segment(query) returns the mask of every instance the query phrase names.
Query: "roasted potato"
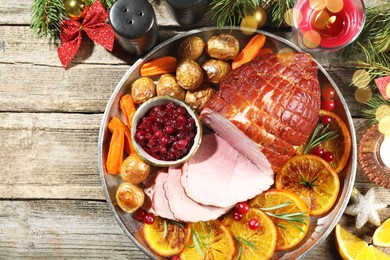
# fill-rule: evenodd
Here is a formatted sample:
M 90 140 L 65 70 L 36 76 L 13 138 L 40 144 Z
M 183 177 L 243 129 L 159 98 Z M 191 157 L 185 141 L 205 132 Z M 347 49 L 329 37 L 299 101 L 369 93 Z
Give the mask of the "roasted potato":
M 214 95 L 216 91 L 213 88 L 213 87 L 205 83 L 203 83 L 199 89 L 191 91 L 187 91 L 185 98 L 185 101 L 195 109 L 199 111 L 202 109 L 206 102 L 210 100 L 210 98 Z
M 205 43 L 202 38 L 201 38 L 197 36 L 190 36 L 183 40 L 180 45 L 178 55 L 179 53 L 179 58 L 182 59 L 187 58 L 196 61 L 202 55 L 205 45 Z
M 203 63 L 202 67 L 205 73 L 205 76 L 208 82 L 214 84 L 219 84 L 231 70 L 231 68 L 230 64 L 222 60 L 210 59 Z
M 116 200 L 118 204 L 119 207 L 124 211 L 129 213 L 133 213 L 143 205 L 145 197 L 145 195 L 142 189 L 135 185 L 131 183 L 127 182 L 123 182 L 118 188 L 116 192 Z
M 185 90 L 179 85 L 175 76 L 170 74 L 165 74 L 160 77 L 156 87 L 157 96 L 172 96 L 182 100 L 184 100 L 185 94 Z
M 151 171 L 151 166 L 142 160 L 142 158 L 135 153 L 133 153 L 129 156 L 122 162 L 120 171 L 120 175 L 123 181 L 132 183 L 133 184 L 138 184 L 144 181 L 149 175 Z
M 209 39 L 207 43 L 206 49 L 206 53 L 207 53 L 209 57 L 216 59 L 228 61 L 226 60 L 233 60 L 239 53 L 240 48 L 238 40 L 233 36 L 228 34 L 219 34 L 221 35 L 214 36 Z
M 135 104 L 140 104 L 155 96 L 156 96 L 156 89 L 155 84 L 152 79 L 151 79 L 147 77 L 142 77 L 138 79 L 132 84 L 131 93 L 131 95 Z
M 180 62 L 179 63 L 176 70 L 176 74 L 177 80 L 180 86 L 185 89 L 188 90 L 194 90 L 198 88 L 202 83 L 204 79 L 203 71 L 202 69 L 198 64 L 198 63 L 192 60 L 188 59 L 185 59 Z

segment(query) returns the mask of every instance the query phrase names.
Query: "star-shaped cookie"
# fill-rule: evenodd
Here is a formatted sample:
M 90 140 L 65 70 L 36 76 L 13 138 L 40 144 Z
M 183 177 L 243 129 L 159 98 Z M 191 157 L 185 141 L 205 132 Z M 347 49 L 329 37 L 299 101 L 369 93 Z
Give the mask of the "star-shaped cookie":
M 380 209 L 383 209 L 387 207 L 387 204 L 381 203 L 377 203 L 376 201 L 374 188 L 370 188 L 364 196 L 354 189 L 352 197 L 353 203 L 346 208 L 345 213 L 349 215 L 356 216 L 356 228 L 359 229 L 365 225 L 368 222 L 372 223 L 373 225 L 380 226 L 381 222 L 377 211 Z

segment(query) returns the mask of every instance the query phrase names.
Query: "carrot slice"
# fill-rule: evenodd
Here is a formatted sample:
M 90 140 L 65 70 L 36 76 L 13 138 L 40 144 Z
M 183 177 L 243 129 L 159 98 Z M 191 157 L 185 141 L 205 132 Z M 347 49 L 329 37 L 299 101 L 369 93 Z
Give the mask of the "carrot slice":
M 260 50 L 264 45 L 266 40 L 266 36 L 261 34 L 258 34 L 253 37 L 252 38 L 240 53 L 233 61 L 232 66 L 233 69 L 237 68 L 255 58 L 258 54 Z
M 273 50 L 270 48 L 263 48 L 265 49 L 260 49 L 258 54 L 257 57 L 260 57 L 266 54 L 273 53 Z
M 120 100 L 120 107 L 125 117 L 128 127 L 131 128 L 132 121 L 134 117 L 134 115 L 136 111 L 136 107 L 134 102 L 130 94 L 125 94 L 127 95 L 122 96 Z
M 112 135 L 110 143 L 109 150 L 106 163 L 106 168 L 108 173 L 111 174 L 119 174 L 120 172 L 120 168 L 123 160 L 124 142 L 124 133 L 123 129 L 115 129 Z
M 117 130 L 122 130 L 124 133 L 124 148 L 125 152 L 129 155 L 135 152 L 131 139 L 131 133 L 128 127 L 124 124 L 120 118 L 116 117 L 114 117 L 110 122 L 108 126 L 111 132 L 113 133 Z
M 175 57 L 169 56 L 165 56 L 153 60 L 146 63 L 141 66 L 140 71 L 140 75 L 143 76 L 151 76 L 163 74 L 167 73 L 171 73 L 175 71 L 177 66 L 177 61 Z

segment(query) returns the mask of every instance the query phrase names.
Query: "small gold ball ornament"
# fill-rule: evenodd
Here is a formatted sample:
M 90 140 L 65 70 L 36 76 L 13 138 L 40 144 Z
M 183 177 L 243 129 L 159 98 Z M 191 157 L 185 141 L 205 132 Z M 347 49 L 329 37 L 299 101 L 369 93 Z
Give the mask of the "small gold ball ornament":
M 258 22 L 257 27 L 258 28 L 262 27 L 265 23 L 267 19 L 267 15 L 265 9 L 261 6 L 259 6 L 256 10 L 254 14 L 253 15 L 257 21 Z
M 64 4 L 65 12 L 70 19 L 74 20 L 78 20 L 85 17 L 88 7 L 85 2 L 84 0 L 64 0 Z

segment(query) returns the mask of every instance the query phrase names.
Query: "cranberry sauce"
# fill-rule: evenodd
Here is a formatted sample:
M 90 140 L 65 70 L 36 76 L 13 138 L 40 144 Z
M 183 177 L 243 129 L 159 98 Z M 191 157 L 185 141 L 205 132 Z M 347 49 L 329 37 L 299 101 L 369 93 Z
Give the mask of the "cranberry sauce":
M 193 144 L 196 133 L 196 128 L 195 121 L 189 114 L 183 106 L 170 102 L 170 103 L 159 105 L 149 110 L 140 120 L 136 128 L 135 139 L 147 153 L 157 159 L 167 161 L 174 161 L 182 158 L 187 155 Z

